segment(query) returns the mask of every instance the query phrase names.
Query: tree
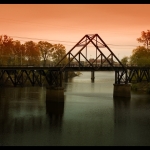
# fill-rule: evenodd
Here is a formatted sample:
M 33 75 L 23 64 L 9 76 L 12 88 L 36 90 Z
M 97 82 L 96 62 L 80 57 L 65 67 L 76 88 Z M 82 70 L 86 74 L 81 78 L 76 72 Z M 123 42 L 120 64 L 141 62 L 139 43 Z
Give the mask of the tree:
M 141 43 L 143 43 L 144 46 L 146 46 L 147 50 L 150 45 L 150 30 L 147 30 L 147 32 L 143 31 L 141 33 L 141 37 L 136 39 L 138 40 L 137 41 Z
M 28 63 L 28 64 L 33 65 L 37 65 L 38 64 L 39 66 L 40 60 L 40 54 L 39 49 L 36 43 L 32 41 L 29 41 L 24 43 L 25 49 L 25 58 L 27 59 Z
M 52 57 L 52 53 L 54 50 L 53 45 L 50 43 L 46 41 L 39 41 L 38 43 L 38 47 L 42 58 L 44 62 L 43 63 L 44 67 L 45 66 L 48 58 Z
M 127 65 L 129 57 L 126 56 L 122 58 L 121 61 L 123 65 Z
M 17 41 L 13 41 L 13 48 L 12 46 L 13 51 L 13 55 L 14 61 L 12 62 L 16 65 L 23 65 L 23 64 L 25 61 L 25 46 L 23 44 L 22 45 L 20 41 L 16 40 Z
M 132 54 L 130 58 L 130 64 L 133 65 L 142 66 L 146 66 L 150 65 L 150 51 L 146 48 L 144 46 L 140 46 L 138 47 L 132 51 Z
M 0 38 L 0 54 L 1 62 L 0 62 L 2 65 L 6 65 L 11 64 L 8 62 L 10 62 L 12 54 L 13 39 L 13 38 L 10 37 L 6 35 L 1 35 Z
M 55 44 L 53 45 L 54 49 L 52 56 L 52 58 L 54 62 L 55 63 L 59 62 L 63 57 L 66 53 L 66 51 L 65 47 L 61 44 Z M 67 62 L 67 58 L 63 60 L 62 63 L 62 64 L 66 64 Z

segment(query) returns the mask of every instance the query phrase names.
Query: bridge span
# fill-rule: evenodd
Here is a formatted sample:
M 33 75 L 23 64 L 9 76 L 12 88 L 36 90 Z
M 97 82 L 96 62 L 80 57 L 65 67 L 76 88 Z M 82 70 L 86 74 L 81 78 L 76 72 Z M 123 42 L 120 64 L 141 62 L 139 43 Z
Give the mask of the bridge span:
M 72 66 L 74 67 L 69 66 L 67 67 L 62 71 L 61 72 L 62 67 L 51 67 L 47 66 L 43 67 L 35 66 L 0 66 L 0 86 L 2 87 L 8 85 L 7 83 L 9 82 L 9 85 L 16 87 L 17 86 L 26 86 L 27 84 L 33 86 L 43 86 L 46 80 L 46 82 L 50 88 L 54 89 L 62 90 L 63 88 L 62 84 L 63 78 L 64 75 L 65 82 L 68 78 L 68 72 L 73 71 L 73 72 L 78 71 L 87 71 L 91 72 L 91 81 L 94 81 L 95 77 L 94 75 L 95 71 L 113 71 L 115 72 L 114 83 L 114 90 L 118 91 L 113 93 L 115 94 L 116 93 L 118 97 L 121 92 L 122 87 L 123 88 L 123 92 L 131 90 L 130 89 L 130 83 L 135 82 L 140 82 L 145 81 L 150 82 L 150 67 L 136 67 L 134 66 L 126 67 L 126 73 L 122 77 L 121 74 L 123 70 L 124 72 L 124 68 L 120 67 L 113 67 L 109 66 L 105 67 L 80 67 Z M 126 92 L 126 96 L 130 97 L 130 92 Z
M 35 66 L 0 66 L 0 85 L 4 85 L 9 80 L 13 86 L 18 86 L 18 85 L 22 86 L 28 82 L 33 86 L 37 85 L 42 86 L 43 84 L 43 80 L 46 80 L 48 84 L 47 90 L 51 91 L 53 92 L 47 92 L 49 97 L 52 97 L 53 94 L 55 97 L 62 94 L 63 96 L 63 92 L 61 90 L 61 94 L 58 94 L 58 91 L 63 89 L 62 84 L 63 74 L 65 74 L 65 78 L 67 78 L 67 72 L 72 71 L 91 71 L 91 80 L 94 80 L 94 71 L 115 71 L 114 90 L 114 97 L 131 97 L 130 89 L 130 85 L 131 81 L 140 82 L 144 80 L 148 82 L 150 81 L 150 67 L 138 67 L 132 66 L 128 67 L 123 65 L 122 63 L 108 46 L 102 39 L 98 34 L 87 34 L 80 40 L 76 43 L 74 47 L 55 64 L 55 66 L 47 66 L 43 67 Z M 89 44 L 93 45 L 94 49 L 91 53 L 96 57 L 91 61 L 89 60 L 88 55 L 89 50 L 88 47 Z M 72 63 L 77 65 L 72 67 Z M 78 48 L 78 50 L 74 49 Z M 55 91 L 57 88 L 57 92 Z
M 130 66 L 125 67 L 126 71 L 124 75 L 121 76 L 122 71 L 124 71 L 124 68 L 115 66 L 115 67 L 110 66 L 96 67 L 82 67 L 72 66 L 64 67 L 66 68 L 62 71 L 61 72 L 62 66 L 57 66 L 59 67 L 53 66 L 55 67 L 44 66 L 46 67 L 34 66 L 0 66 L 0 81 L 1 83 L 5 83 L 9 80 L 12 84 L 13 86 L 22 85 L 20 86 L 25 86 L 26 81 L 28 80 L 32 87 L 33 86 L 36 84 L 40 86 L 44 85 L 43 84 L 43 81 L 46 80 L 50 87 L 51 86 L 61 87 L 62 74 L 66 75 L 65 79 L 66 78 L 67 80 L 67 73 L 71 71 L 75 72 L 76 71 L 90 71 L 91 73 L 91 80 L 94 80 L 94 72 L 97 71 L 113 71 L 115 72 L 114 83 L 117 84 L 127 84 L 133 82 L 140 82 L 145 81 L 150 82 L 150 67 L 142 67 Z M 60 82 L 56 80 L 58 80 L 59 78 Z

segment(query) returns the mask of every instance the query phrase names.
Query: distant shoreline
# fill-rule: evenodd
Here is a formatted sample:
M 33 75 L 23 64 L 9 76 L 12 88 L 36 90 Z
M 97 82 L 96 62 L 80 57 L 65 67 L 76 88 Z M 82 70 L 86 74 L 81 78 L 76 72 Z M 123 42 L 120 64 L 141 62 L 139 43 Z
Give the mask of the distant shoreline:
M 150 94 L 150 83 L 146 82 L 142 81 L 144 82 L 136 83 L 132 83 L 131 86 L 131 90 L 134 91 L 145 93 L 146 93 Z

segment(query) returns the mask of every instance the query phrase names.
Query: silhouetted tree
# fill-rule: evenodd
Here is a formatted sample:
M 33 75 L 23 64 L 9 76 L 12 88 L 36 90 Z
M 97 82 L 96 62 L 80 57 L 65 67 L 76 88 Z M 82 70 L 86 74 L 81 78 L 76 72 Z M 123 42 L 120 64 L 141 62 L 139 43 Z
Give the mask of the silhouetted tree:
M 146 46 L 147 50 L 150 44 L 150 30 L 147 30 L 147 32 L 143 31 L 141 33 L 141 37 L 136 39 L 138 40 L 137 41 L 141 43 L 143 43 L 144 46 Z
M 25 58 L 29 61 L 27 62 L 31 65 L 39 65 L 40 63 L 40 54 L 39 49 L 36 43 L 32 41 L 29 41 L 24 43 L 25 49 Z
M 13 56 L 12 56 L 14 59 L 13 64 L 18 65 L 23 65 L 25 62 L 25 48 L 24 44 L 21 44 L 21 42 L 17 40 L 15 41 L 13 41 L 13 47 L 12 48 L 13 52 Z
M 132 54 L 130 58 L 130 64 L 140 66 L 146 66 L 144 65 L 149 66 L 150 64 L 150 53 L 149 49 L 148 49 L 143 46 L 140 46 L 138 47 L 132 51 Z
M 42 58 L 43 60 L 43 64 L 45 67 L 47 59 L 51 57 L 52 57 L 52 53 L 54 50 L 53 45 L 50 43 L 46 41 L 39 41 L 38 43 L 38 47 Z
M 1 62 L 0 62 L 2 65 L 6 65 L 10 64 L 10 62 L 12 54 L 13 39 L 13 38 L 10 37 L 6 35 L 1 35 L 0 38 L 0 54 Z
M 61 60 L 66 53 L 66 51 L 65 47 L 61 44 L 55 44 L 53 45 L 54 49 L 53 53 L 52 58 L 55 64 Z M 62 63 L 62 64 L 66 64 L 67 62 L 67 58 L 63 60 Z

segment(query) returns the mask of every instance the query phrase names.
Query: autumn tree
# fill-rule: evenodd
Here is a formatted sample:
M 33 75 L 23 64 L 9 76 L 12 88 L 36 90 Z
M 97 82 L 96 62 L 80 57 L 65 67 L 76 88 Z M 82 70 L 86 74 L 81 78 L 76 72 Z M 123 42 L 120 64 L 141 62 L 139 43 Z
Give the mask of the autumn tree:
M 12 49 L 13 55 L 12 57 L 14 58 L 13 64 L 18 65 L 23 65 L 25 62 L 25 46 L 23 44 L 22 45 L 20 41 L 16 40 L 17 41 L 13 41 L 13 45 Z
M 138 40 L 137 41 L 144 44 L 142 45 L 144 46 L 138 46 L 137 48 L 133 49 L 132 54 L 130 57 L 130 63 L 131 65 L 144 66 L 150 66 L 150 47 L 149 49 L 150 41 L 150 30 L 147 30 L 147 32 L 143 31 L 141 33 L 141 37 L 136 39 Z
M 24 43 L 25 49 L 25 58 L 27 59 L 28 63 L 28 64 L 33 65 L 39 65 L 40 63 L 40 54 L 39 49 L 37 45 L 38 44 L 32 41 L 28 41 Z
M 38 47 L 42 58 L 43 60 L 43 65 L 45 66 L 48 59 L 48 58 L 52 57 L 52 53 L 54 50 L 53 45 L 50 43 L 46 41 L 39 41 L 38 43 Z
M 53 53 L 52 58 L 55 64 L 61 60 L 66 53 L 66 51 L 65 46 L 64 46 L 61 44 L 55 44 L 53 45 L 54 49 Z M 67 58 L 65 58 L 62 62 L 62 64 L 66 64 L 67 62 Z
M 137 41 L 141 43 L 143 43 L 144 46 L 148 49 L 150 45 L 150 30 L 147 30 L 147 32 L 143 31 L 141 33 L 141 37 L 136 39 L 138 40 Z
M 13 38 L 10 37 L 6 35 L 1 35 L 0 38 L 0 56 L 1 62 L 0 62 L 2 65 L 6 65 L 10 64 L 10 62 L 12 54 Z

